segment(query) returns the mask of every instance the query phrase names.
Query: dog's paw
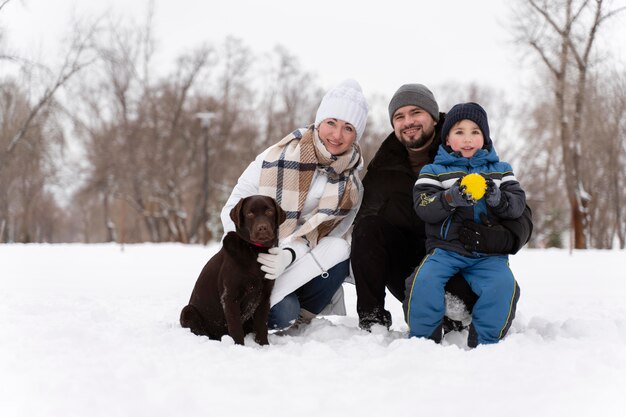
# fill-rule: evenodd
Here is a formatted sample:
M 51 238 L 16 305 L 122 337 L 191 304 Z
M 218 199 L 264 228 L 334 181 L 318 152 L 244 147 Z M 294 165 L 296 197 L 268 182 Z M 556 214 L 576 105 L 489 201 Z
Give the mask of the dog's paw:
M 267 334 L 261 337 L 255 336 L 254 340 L 257 344 L 262 346 L 269 345 L 268 336 Z

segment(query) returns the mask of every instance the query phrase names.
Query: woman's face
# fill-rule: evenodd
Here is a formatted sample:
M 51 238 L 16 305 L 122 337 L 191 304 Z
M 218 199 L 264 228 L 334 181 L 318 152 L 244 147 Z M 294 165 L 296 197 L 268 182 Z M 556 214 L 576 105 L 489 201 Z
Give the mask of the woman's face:
M 318 129 L 318 134 L 326 149 L 333 155 L 340 155 L 349 150 L 356 139 L 356 130 L 354 126 L 341 120 L 332 118 L 327 118 L 320 123 Z

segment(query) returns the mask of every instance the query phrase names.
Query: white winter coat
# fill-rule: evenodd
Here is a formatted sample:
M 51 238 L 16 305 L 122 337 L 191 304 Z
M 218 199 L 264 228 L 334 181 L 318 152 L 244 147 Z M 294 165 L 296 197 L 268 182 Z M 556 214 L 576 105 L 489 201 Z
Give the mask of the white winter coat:
M 294 262 L 276 279 L 270 302 L 272 306 L 309 281 L 339 263 L 349 258 L 350 250 L 349 238 L 352 224 L 362 201 L 362 189 L 358 203 L 353 207 L 348 215 L 341 220 L 328 236 L 322 238 L 312 250 L 303 239 L 294 239 L 293 234 L 279 242 L 279 246 L 292 248 L 296 255 Z M 262 165 L 269 148 L 257 156 L 243 172 L 221 212 L 221 219 L 225 234 L 230 231 L 235 231 L 235 226 L 230 216 L 230 212 L 240 199 L 259 193 L 259 187 Z M 298 226 L 299 228 L 318 206 L 328 178 L 325 172 L 318 169 L 315 173 L 307 196 L 304 205 Z

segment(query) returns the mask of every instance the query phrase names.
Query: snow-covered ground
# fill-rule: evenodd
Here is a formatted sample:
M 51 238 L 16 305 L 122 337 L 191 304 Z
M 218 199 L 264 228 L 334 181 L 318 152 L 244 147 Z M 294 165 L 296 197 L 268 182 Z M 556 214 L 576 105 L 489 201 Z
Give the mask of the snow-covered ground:
M 498 344 L 466 350 L 464 333 L 450 333 L 440 346 L 426 340 L 407 339 L 400 304 L 389 295 L 394 324 L 390 333 L 380 327 L 370 334 L 357 329 L 354 286 L 345 283 L 348 316 L 316 319 L 303 335 L 294 337 L 270 335 L 270 346 L 260 348 L 249 335 L 243 348 L 227 340 L 216 342 L 192 334 L 178 325 L 179 310 L 186 304 L 199 271 L 218 246 L 146 245 L 113 245 L 0 245 L 0 416 L 56 417 L 131 416 L 382 416 L 625 416 L 626 370 L 626 252 L 620 251 L 525 250 L 511 258 L 511 266 L 522 288 L 518 314 L 507 339 Z

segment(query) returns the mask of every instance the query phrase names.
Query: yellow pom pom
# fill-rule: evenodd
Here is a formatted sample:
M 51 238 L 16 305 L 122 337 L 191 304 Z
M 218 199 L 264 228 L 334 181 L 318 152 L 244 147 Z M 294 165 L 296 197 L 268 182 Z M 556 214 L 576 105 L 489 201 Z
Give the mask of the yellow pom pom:
M 467 175 L 463 177 L 460 184 L 466 186 L 466 192 L 472 196 L 476 200 L 480 200 L 484 196 L 486 189 L 486 182 L 484 177 L 476 173 L 472 173 Z

